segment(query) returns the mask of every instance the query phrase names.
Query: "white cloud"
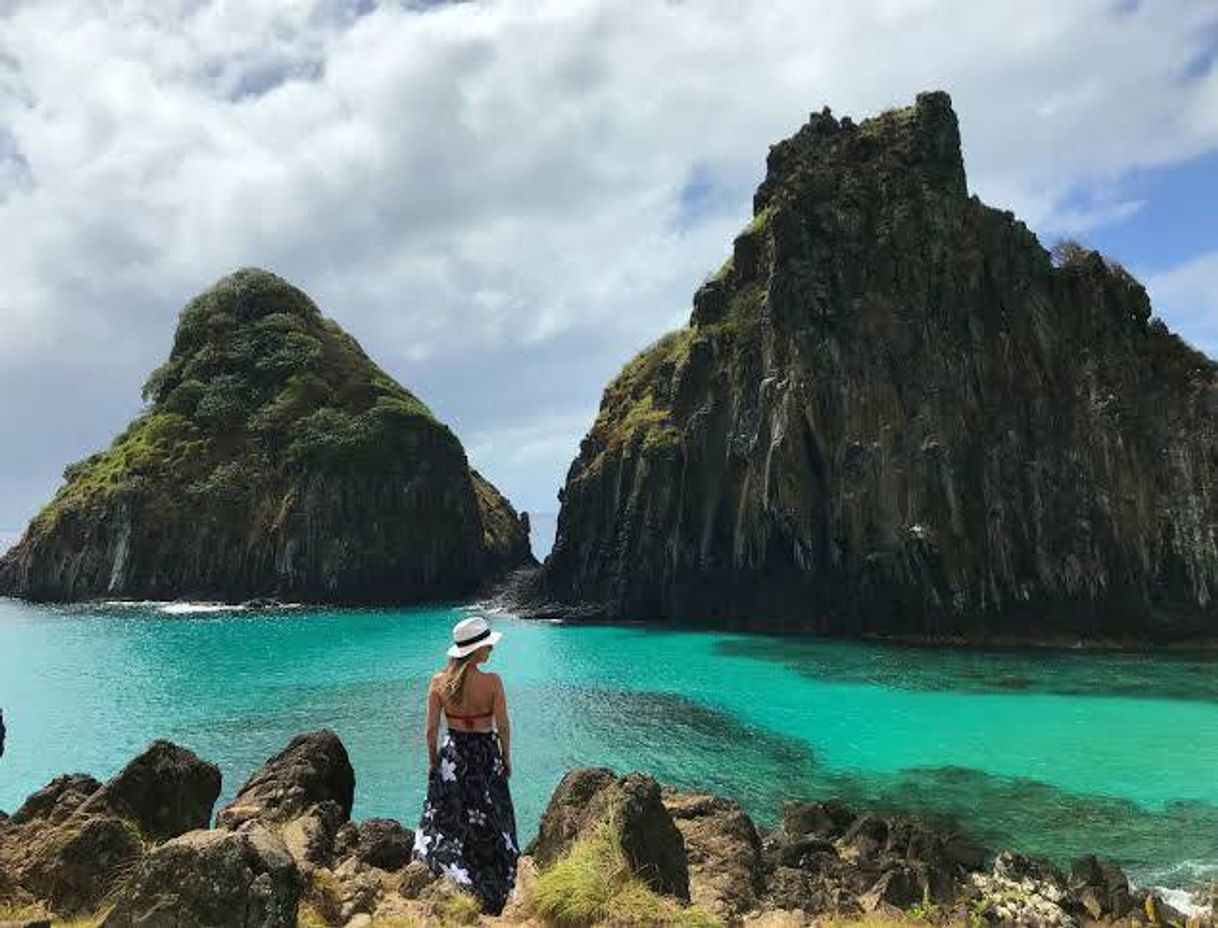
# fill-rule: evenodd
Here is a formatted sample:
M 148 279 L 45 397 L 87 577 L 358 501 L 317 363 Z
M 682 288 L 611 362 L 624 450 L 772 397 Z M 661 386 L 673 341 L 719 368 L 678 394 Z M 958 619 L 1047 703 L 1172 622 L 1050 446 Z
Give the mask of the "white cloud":
M 1218 250 L 1201 255 L 1175 267 L 1149 277 L 1146 282 L 1156 313 L 1174 330 L 1211 357 L 1218 358 Z
M 83 0 L 17 2 L 0 26 L 0 373 L 14 389 L 7 401 L 39 407 L 52 422 L 69 380 L 113 386 L 72 400 L 92 406 L 94 424 L 74 436 L 79 455 L 119 428 L 129 411 L 87 395 L 131 394 L 168 348 L 178 308 L 195 292 L 238 265 L 263 264 L 297 282 L 471 442 L 471 455 L 521 506 L 547 508 L 575 449 L 546 429 L 585 415 L 628 354 L 686 316 L 693 289 L 725 255 L 763 169 L 765 151 L 823 105 L 858 116 L 911 101 L 916 91 L 941 86 L 952 92 L 961 119 L 971 186 L 1041 229 L 1106 221 L 1068 205 L 1134 167 L 1169 164 L 1218 146 L 1218 73 L 1181 79 L 1218 20 L 1210 0 L 1148 0 L 1122 13 L 1112 2 L 981 4 L 968 0 L 640 4 L 619 0 L 499 0 L 416 10 L 386 2 L 366 12 L 338 0 L 177 0 L 100 4 Z M 13 431 L 0 413 L 0 427 L 21 450 L 0 465 L 0 482 L 58 470 L 62 463 L 36 430 Z M 692 177 L 709 177 L 730 193 L 693 224 L 681 210 L 680 191 Z M 543 435 L 505 450 L 499 435 Z

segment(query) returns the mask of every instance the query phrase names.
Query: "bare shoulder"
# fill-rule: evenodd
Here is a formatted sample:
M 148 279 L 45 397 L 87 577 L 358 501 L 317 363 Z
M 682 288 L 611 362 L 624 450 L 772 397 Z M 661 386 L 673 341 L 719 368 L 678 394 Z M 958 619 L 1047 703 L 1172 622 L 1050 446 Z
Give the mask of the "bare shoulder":
M 484 674 L 490 686 L 494 689 L 502 689 L 503 685 L 502 680 L 498 674 L 493 672 L 485 671 Z
M 429 684 L 429 690 L 437 690 L 440 686 L 445 675 L 445 671 L 437 671 L 431 678 Z

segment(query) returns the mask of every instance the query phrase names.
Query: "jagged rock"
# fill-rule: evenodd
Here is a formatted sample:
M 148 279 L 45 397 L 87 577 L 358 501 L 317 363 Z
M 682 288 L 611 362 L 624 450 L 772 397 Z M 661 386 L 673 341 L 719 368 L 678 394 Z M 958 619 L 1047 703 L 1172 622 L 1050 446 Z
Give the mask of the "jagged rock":
M 359 824 L 356 843 L 353 852 L 355 857 L 363 863 L 388 871 L 395 871 L 403 867 L 410 861 L 414 842 L 413 832 L 405 828 L 395 819 L 370 819 Z
M 690 898 L 693 904 L 725 921 L 733 920 L 754 907 L 764 888 L 764 878 L 760 839 L 751 819 L 737 803 L 717 796 L 665 790 L 662 798 L 684 841 L 688 865 Z
M 324 729 L 294 737 L 285 749 L 269 759 L 247 780 L 235 798 L 217 814 L 217 827 L 235 829 L 249 822 L 284 823 L 301 816 L 323 803 L 333 802 L 343 822 L 349 818 L 354 799 L 355 777 L 345 746 L 334 732 Z
M 841 837 L 855 820 L 855 814 L 846 805 L 838 800 L 830 800 L 826 802 L 787 801 L 783 804 L 780 817 L 780 827 L 783 833 L 792 837 L 811 835 L 833 839 Z
M 114 905 L 101 923 L 101 928 L 127 928 L 135 924 L 145 928 L 210 928 L 221 925 L 248 928 L 296 928 L 297 909 L 302 890 L 302 879 L 282 841 L 269 829 L 256 825 L 239 832 L 221 830 L 188 832 L 152 850 L 116 895 Z
M 61 775 L 27 798 L 0 836 L 0 870 L 7 870 L 18 887 L 61 913 L 91 912 L 130 871 L 151 844 L 208 824 L 220 786 L 220 771 L 189 751 L 166 741 L 156 741 L 103 785 L 87 774 Z
M 382 882 L 377 870 L 355 858 L 349 858 L 338 865 L 332 873 L 338 884 L 337 900 L 340 922 L 345 922 L 360 913 L 370 913 L 375 910 L 384 890 Z
M 137 825 L 144 839 L 160 842 L 191 830 L 209 827 L 213 807 L 221 788 L 221 775 L 218 767 L 201 759 L 191 751 L 164 740 L 156 740 L 82 804 L 82 811 L 105 808 L 122 818 Z
M 579 837 L 604 822 L 609 822 L 632 869 L 656 890 L 687 901 L 689 897 L 689 875 L 683 838 L 662 800 L 660 787 L 653 778 L 641 773 L 632 773 L 620 778 L 609 769 L 576 769 L 565 775 L 553 794 L 542 818 L 538 835 L 526 851 L 542 869 L 555 861 Z
M 135 825 L 105 812 L 90 814 L 79 812 L 53 827 L 40 828 L 36 821 L 33 827 L 6 832 L 0 854 L 0 865 L 9 870 L 18 885 L 59 914 L 90 913 L 128 873 L 145 851 L 145 845 Z
M 1077 903 L 1071 896 L 1062 874 L 1047 861 L 1003 851 L 995 860 L 991 874 L 974 873 L 968 878 L 972 894 L 968 904 L 970 913 L 990 924 L 997 924 L 1014 928 L 1076 928 L 1078 922 L 1073 913 Z
M 466 597 L 508 569 L 533 563 L 523 523 L 501 494 L 470 467 L 459 440 L 420 400 L 387 376 L 339 326 L 323 316 L 306 294 L 265 270 L 243 269 L 223 279 L 183 309 L 170 356 L 144 386 L 149 405 L 108 448 L 64 469 L 65 483 L 0 562 L 0 595 L 59 601 L 105 596 L 139 599 L 203 598 L 227 601 L 408 602 Z
M 1071 861 L 1068 883 L 1070 891 L 1076 895 L 1084 907 L 1093 918 L 1119 918 L 1129 913 L 1136 906 L 1127 879 L 1121 869 L 1115 862 L 1092 855 L 1084 855 Z
M 279 826 L 279 834 L 298 865 L 306 872 L 315 866 L 329 866 L 336 857 L 335 849 L 337 832 L 345 822 L 345 814 L 338 802 L 329 800 L 307 807 L 306 811 Z
M 1218 552 L 1205 528 L 1218 518 L 1218 367 L 1152 319 L 1145 289 L 1122 269 L 1085 250 L 1058 266 L 1023 223 L 968 196 L 956 117 L 946 93 L 928 93 L 913 106 L 855 124 L 816 113 L 795 136 L 771 148 L 750 227 L 742 232 L 726 265 L 697 293 L 689 326 L 662 338 L 630 362 L 604 392 L 598 415 L 567 474 L 555 543 L 532 598 L 592 616 L 659 621 L 684 618 L 833 634 L 983 639 L 1163 640 L 1218 632 Z
M 1052 862 L 1042 857 L 1030 856 L 1004 850 L 996 856 L 992 870 L 993 876 L 1017 882 L 1029 880 L 1050 885 L 1063 894 L 1066 890 L 1066 878 Z
M 417 899 L 422 892 L 439 878 L 422 860 L 412 860 L 401 870 L 396 891 L 405 899 Z
M 359 839 L 359 828 L 356 823 L 348 821 L 343 823 L 336 832 L 333 845 L 333 852 L 336 859 L 341 859 L 353 855 L 358 845 Z
M 916 869 L 902 864 L 897 864 L 886 869 L 868 891 L 860 897 L 860 905 L 865 911 L 872 912 L 889 908 L 903 909 L 921 901 L 925 898 L 923 891 L 925 876 Z
M 767 875 L 763 909 L 793 910 L 819 914 L 852 915 L 863 911 L 859 897 L 867 891 L 879 876 L 873 871 L 864 872 L 832 854 L 818 854 L 804 858 L 799 866 L 776 866 Z
M 72 814 L 81 804 L 101 788 L 102 784 L 92 776 L 82 773 L 60 775 L 45 786 L 29 796 L 10 819 L 11 825 L 21 825 L 36 821 L 54 824 L 62 821 Z

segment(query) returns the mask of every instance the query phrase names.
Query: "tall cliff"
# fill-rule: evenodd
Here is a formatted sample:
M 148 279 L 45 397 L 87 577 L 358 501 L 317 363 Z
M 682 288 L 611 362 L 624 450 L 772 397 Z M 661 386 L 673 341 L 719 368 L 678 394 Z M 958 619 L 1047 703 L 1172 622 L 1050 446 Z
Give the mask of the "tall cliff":
M 968 196 L 956 118 L 946 93 L 927 93 L 914 106 L 856 123 L 823 112 L 770 151 L 752 218 L 721 270 L 697 291 L 689 327 L 665 336 L 630 362 L 604 392 L 599 414 L 567 476 L 555 545 L 540 582 L 550 600 L 609 618 L 727 621 L 740 627 L 797 629 L 835 634 L 992 637 L 1075 636 L 1152 639 L 1218 633 L 1218 368 L 1153 319 L 1145 289 L 1123 269 L 1084 249 L 1067 250 L 1056 263 L 1023 223 Z
M 38 600 L 64 601 L 103 596 L 147 598 L 202 597 L 234 601 L 263 595 L 305 601 L 354 603 L 411 602 L 465 595 L 511 567 L 531 562 L 526 525 L 494 487 L 469 468 L 461 443 L 420 401 L 377 367 L 347 333 L 321 314 L 307 295 L 271 273 L 247 268 L 223 279 L 183 309 L 170 358 L 145 384 L 146 410 L 106 449 L 65 469 L 65 483 L 0 562 L 0 592 Z

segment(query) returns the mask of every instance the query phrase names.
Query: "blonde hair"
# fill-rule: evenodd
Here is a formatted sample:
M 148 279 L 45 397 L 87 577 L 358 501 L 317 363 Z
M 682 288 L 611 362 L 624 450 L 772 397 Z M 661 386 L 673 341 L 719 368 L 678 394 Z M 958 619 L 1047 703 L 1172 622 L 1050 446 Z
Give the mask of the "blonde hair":
M 462 657 L 450 659 L 441 682 L 441 691 L 450 704 L 460 704 L 469 669 L 475 665 L 475 658 L 480 652 L 476 650 Z

